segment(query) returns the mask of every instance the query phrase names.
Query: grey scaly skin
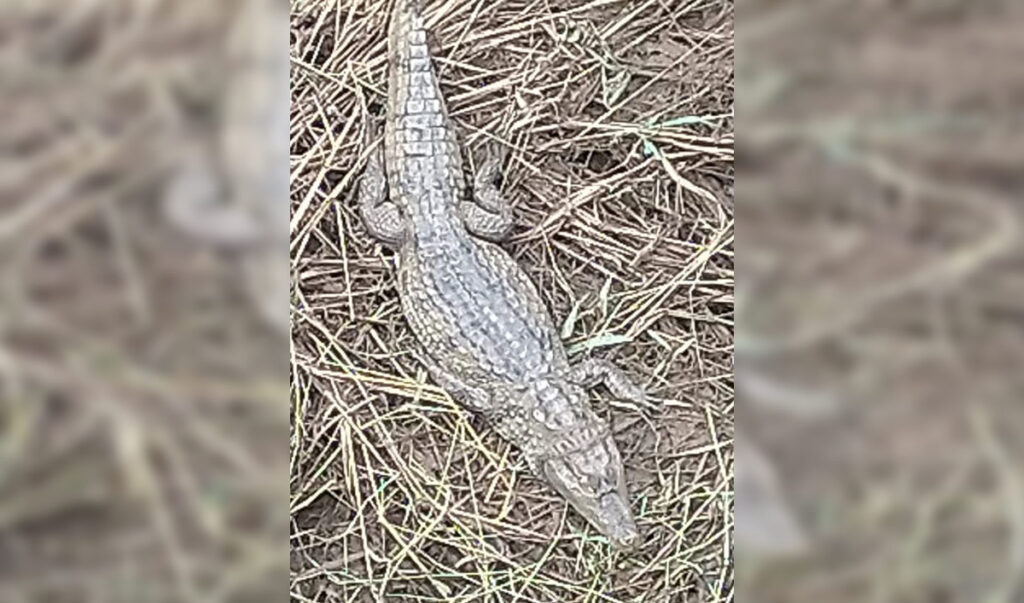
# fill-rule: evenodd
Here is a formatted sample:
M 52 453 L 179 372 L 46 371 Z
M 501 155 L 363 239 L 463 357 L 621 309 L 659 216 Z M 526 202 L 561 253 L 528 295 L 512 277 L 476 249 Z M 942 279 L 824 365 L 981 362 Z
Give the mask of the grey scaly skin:
M 618 398 L 642 402 L 645 393 L 612 364 L 594 358 L 571 366 L 555 327 L 534 285 L 506 252 L 493 243 L 510 231 L 512 212 L 493 184 L 503 157 L 495 152 L 476 173 L 471 199 L 463 176 L 461 155 L 430 58 L 419 1 L 399 0 L 389 28 L 389 89 L 384 144 L 371 153 L 360 184 L 359 201 L 363 220 L 370 234 L 396 251 L 398 288 L 404 314 L 421 347 L 423 361 L 434 380 L 468 409 L 483 414 L 498 433 L 521 449 L 533 472 L 547 481 L 617 547 L 633 548 L 640 539 L 629 505 L 621 458 L 607 424 L 589 407 L 586 390 L 602 383 Z

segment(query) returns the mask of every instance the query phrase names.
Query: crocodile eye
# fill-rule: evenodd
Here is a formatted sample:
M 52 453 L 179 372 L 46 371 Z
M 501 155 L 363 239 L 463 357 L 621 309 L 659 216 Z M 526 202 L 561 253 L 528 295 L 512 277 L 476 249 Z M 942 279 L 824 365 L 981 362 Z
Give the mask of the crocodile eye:
M 618 472 L 615 466 L 610 466 L 607 470 L 607 480 L 610 485 L 614 488 L 618 484 L 619 478 Z

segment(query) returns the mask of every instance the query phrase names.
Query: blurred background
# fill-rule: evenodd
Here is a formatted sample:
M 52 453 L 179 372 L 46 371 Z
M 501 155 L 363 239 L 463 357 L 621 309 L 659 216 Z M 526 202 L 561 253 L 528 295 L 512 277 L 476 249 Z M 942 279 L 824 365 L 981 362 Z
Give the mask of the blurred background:
M 7 602 L 154 601 L 282 601 L 287 591 L 287 226 L 287 3 L 180 0 L 39 0 L 0 3 L 0 271 L 0 600 Z
M 738 265 L 736 371 L 738 397 L 736 499 L 738 592 L 743 601 L 1024 601 L 1024 406 L 1022 402 L 1024 258 L 1018 243 L 1024 206 L 1024 2 L 991 0 L 827 0 L 816 2 L 740 0 L 737 4 L 737 163 Z

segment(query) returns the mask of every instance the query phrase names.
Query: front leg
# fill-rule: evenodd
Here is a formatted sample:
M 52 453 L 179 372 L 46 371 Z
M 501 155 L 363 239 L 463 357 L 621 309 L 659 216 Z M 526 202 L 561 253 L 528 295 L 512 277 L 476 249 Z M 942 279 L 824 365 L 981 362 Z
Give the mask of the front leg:
M 361 218 L 369 233 L 383 244 L 393 249 L 399 248 L 406 235 L 406 223 L 398 206 L 386 198 L 386 179 L 383 167 L 383 147 L 379 147 L 370 154 L 359 184 L 358 199 Z
M 465 201 L 460 204 L 460 213 L 466 228 L 474 235 L 495 242 L 502 240 L 508 235 L 513 223 L 512 209 L 501 196 L 495 183 L 506 152 L 499 150 L 492 150 L 487 158 L 476 171 L 473 190 L 473 201 Z
M 642 405 L 646 400 L 646 395 L 643 389 L 637 385 L 620 369 L 609 361 L 595 358 L 589 358 L 571 367 L 566 376 L 567 380 L 588 389 L 603 383 L 615 397 Z
M 423 346 L 418 348 L 416 355 L 420 362 L 426 369 L 431 378 L 455 400 L 468 410 L 486 415 L 493 406 L 491 393 L 483 388 L 473 386 L 457 375 L 447 370 L 434 360 Z

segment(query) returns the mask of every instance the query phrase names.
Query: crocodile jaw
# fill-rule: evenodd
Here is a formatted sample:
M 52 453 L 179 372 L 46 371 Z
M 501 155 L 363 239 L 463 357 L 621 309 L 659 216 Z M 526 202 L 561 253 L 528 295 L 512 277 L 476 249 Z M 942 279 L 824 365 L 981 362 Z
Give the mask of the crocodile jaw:
M 561 457 L 549 459 L 543 462 L 542 471 L 545 478 L 571 505 L 615 546 L 622 549 L 632 549 L 639 544 L 640 536 L 629 506 L 629 500 L 624 481 L 621 461 L 609 435 L 587 448 Z
M 638 531 L 630 510 L 628 500 L 624 492 L 610 492 L 601 496 L 595 505 L 597 510 L 593 517 L 587 517 L 591 522 L 598 526 L 614 545 L 623 549 L 633 549 L 639 544 L 640 539 Z M 578 503 L 575 507 L 580 510 Z

